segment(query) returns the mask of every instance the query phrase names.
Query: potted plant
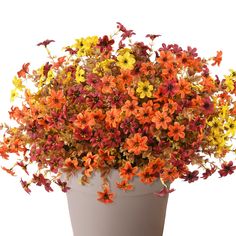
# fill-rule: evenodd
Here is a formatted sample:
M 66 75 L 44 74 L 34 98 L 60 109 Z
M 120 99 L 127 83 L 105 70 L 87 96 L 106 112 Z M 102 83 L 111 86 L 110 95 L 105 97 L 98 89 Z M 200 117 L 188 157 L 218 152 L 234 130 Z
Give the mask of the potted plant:
M 133 41 L 134 32 L 125 28 L 121 23 L 117 23 L 117 31 L 111 36 L 94 36 L 76 39 L 74 44 L 64 48 L 64 55 L 58 57 L 52 56 L 48 45 L 55 40 L 46 40 L 38 44 L 47 50 L 49 60 L 37 69 L 30 69 L 30 63 L 25 63 L 13 79 L 14 88 L 11 94 L 11 99 L 19 98 L 20 105 L 12 106 L 9 115 L 16 125 L 2 124 L 2 138 L 0 144 L 0 154 L 8 166 L 1 166 L 4 171 L 15 176 L 17 168 L 21 167 L 25 174 L 20 180 L 22 186 L 27 193 L 31 192 L 31 185 L 43 186 L 47 192 L 53 191 L 52 185 L 58 185 L 67 195 L 72 224 L 75 236 L 110 235 L 136 236 L 151 235 L 162 236 L 168 193 L 175 191 L 169 187 L 173 181 L 180 178 L 189 183 L 196 181 L 200 178 L 206 179 L 217 171 L 221 177 L 233 173 L 236 168 L 228 154 L 236 152 L 232 142 L 236 131 L 236 105 L 234 98 L 236 91 L 236 72 L 232 70 L 222 78 L 212 75 L 212 67 L 221 64 L 222 52 L 218 51 L 216 56 L 207 59 L 199 57 L 196 48 L 188 47 L 184 50 L 176 44 L 163 45 L 156 49 L 154 42 L 160 35 L 147 34 L 144 42 Z M 91 228 L 90 221 L 95 223 Z

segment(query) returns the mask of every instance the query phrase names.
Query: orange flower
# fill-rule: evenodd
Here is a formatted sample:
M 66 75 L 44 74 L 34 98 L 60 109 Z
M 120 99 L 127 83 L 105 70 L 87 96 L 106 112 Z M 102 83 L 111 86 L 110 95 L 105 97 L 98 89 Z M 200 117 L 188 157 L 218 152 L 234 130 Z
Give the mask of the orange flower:
M 21 70 L 17 72 L 18 77 L 20 78 L 21 77 L 25 78 L 26 77 L 26 73 L 27 75 L 29 71 L 29 67 L 30 63 L 27 63 L 22 65 L 22 69 Z
M 101 79 L 103 83 L 102 86 L 102 90 L 101 88 L 102 93 L 113 93 L 113 88 L 117 87 L 116 86 L 115 79 L 113 76 L 106 76 Z
M 104 165 L 104 163 L 107 163 L 108 165 L 113 163 L 113 162 L 115 158 L 115 156 L 111 155 L 109 150 L 107 150 L 99 149 L 98 152 L 99 157 L 100 161 L 99 160 L 99 164 L 102 168 Z
M 191 60 L 190 64 L 192 68 L 193 69 L 188 70 L 190 71 L 194 74 L 196 72 L 201 72 L 202 68 L 202 60 L 200 58 L 196 58 L 193 60 Z
M 116 182 L 117 187 L 120 189 L 124 190 L 125 191 L 129 190 L 133 190 L 133 185 L 132 184 L 128 184 L 128 180 L 123 180 L 119 183 L 120 182 Z
M 154 105 L 152 101 L 148 101 L 147 103 L 143 103 L 142 106 L 143 107 L 140 107 L 136 116 L 136 117 L 139 121 L 141 124 L 150 123 L 151 120 L 153 116 L 154 112 L 152 107 L 154 106 L 156 108 L 157 108 L 159 104 L 155 103 L 157 104 Z
M 23 146 L 22 145 L 23 141 L 22 143 L 22 140 L 18 139 L 16 139 L 11 143 L 10 144 L 9 149 L 11 153 L 17 153 L 15 154 L 19 155 L 19 152 L 25 152 L 26 150 L 27 149 Z
M 147 63 L 142 63 L 141 65 L 140 72 L 144 74 L 146 76 L 151 76 L 155 75 L 156 72 L 154 66 L 152 62 L 145 62 Z
M 152 118 L 152 122 L 154 122 L 156 126 L 157 129 L 164 128 L 162 129 L 167 129 L 168 123 L 171 122 L 171 119 L 166 112 L 162 111 L 164 112 L 156 111 L 154 117 Z
M 135 92 L 133 88 L 128 87 L 126 90 L 129 96 L 132 100 L 137 100 L 138 102 L 138 98 L 135 96 Z
M 176 167 L 171 167 L 173 168 L 164 168 L 162 174 L 161 172 L 160 177 L 163 181 L 164 182 L 168 182 L 168 181 L 172 182 L 179 177 L 179 175 L 178 171 Z
M 201 82 L 199 83 L 204 87 L 203 90 L 204 91 L 208 93 L 211 93 L 215 91 L 216 90 L 216 86 L 214 81 L 212 77 L 208 76 L 209 77 L 203 77 Z
M 163 88 L 162 89 L 160 85 L 157 90 L 153 93 L 153 97 L 155 98 L 154 102 L 162 102 L 166 103 L 168 101 L 168 97 L 165 96 Z
M 4 144 L 4 145 L 0 147 L 0 153 L 1 157 L 7 160 L 8 160 L 9 156 L 7 153 L 8 152 L 8 148 L 6 144 Z
M 213 66 L 217 64 L 219 67 L 220 65 L 222 60 L 222 56 L 223 52 L 221 51 L 217 51 L 217 53 L 216 57 L 213 57 L 214 63 L 212 63 L 212 67 Z
M 13 176 L 15 176 L 15 172 L 11 170 L 13 169 L 12 168 L 10 169 L 9 169 L 5 167 L 0 167 L 9 174 Z
M 77 118 L 74 122 L 75 126 L 79 128 L 83 129 L 88 126 L 88 127 L 92 127 L 95 123 L 94 117 L 93 113 L 87 110 L 83 113 L 79 113 L 77 116 Z
M 174 125 L 170 125 L 168 128 L 169 130 L 168 135 L 169 137 L 173 137 L 174 140 L 177 141 L 180 139 L 178 138 L 183 138 L 185 137 L 185 133 L 183 132 L 185 129 L 185 127 L 184 126 L 179 124 L 178 122 L 174 122 Z
M 127 100 L 124 105 L 121 109 L 125 112 L 125 116 L 128 117 L 129 117 L 133 114 L 134 115 L 136 115 L 138 110 L 137 111 L 138 107 L 138 101 L 136 100 L 131 100 L 133 101 Z
M 164 78 L 169 79 L 174 79 L 177 73 L 177 70 L 175 69 L 173 64 L 166 64 L 164 68 L 162 69 L 161 74 L 162 72 L 161 76 Z
M 148 138 L 145 136 L 142 137 L 139 133 L 137 133 L 131 138 L 127 138 L 125 143 L 126 149 L 127 147 L 128 152 L 132 152 L 136 155 L 142 154 L 141 153 L 141 152 L 149 150 L 148 149 L 147 142 Z
M 178 95 L 179 93 L 182 99 L 185 98 L 186 95 L 191 93 L 191 87 L 189 82 L 184 79 L 180 79 L 178 83 L 179 87 Z
M 111 127 L 116 128 L 119 123 L 120 123 L 121 119 L 121 110 L 116 108 L 112 108 L 112 109 L 106 112 L 106 116 L 105 120 L 107 124 Z
M 120 177 L 124 179 L 129 180 L 133 179 L 134 175 L 135 177 L 135 172 L 137 172 L 138 168 L 139 167 L 132 167 L 131 163 L 128 161 L 127 161 L 124 166 L 125 167 L 122 167 L 119 169 Z
M 188 64 L 190 60 L 190 59 L 187 54 L 186 52 L 183 52 L 179 58 L 178 57 L 178 62 L 180 67 L 183 66 L 185 66 L 185 68 Z
M 80 169 L 82 168 L 78 166 L 78 160 L 76 159 L 67 158 L 64 163 L 65 167 L 65 169 L 63 169 L 67 172 L 75 171 Z
M 86 166 L 86 168 L 84 170 L 84 175 L 87 177 L 91 177 L 91 173 L 93 172 L 94 168 L 91 166 Z
M 63 91 L 61 90 L 57 91 L 53 90 L 51 90 L 50 96 L 47 97 L 47 101 L 50 108 L 62 109 L 60 108 L 65 104 L 66 100 L 63 94 Z
M 106 204 L 108 203 L 112 203 L 113 202 L 114 194 L 115 193 L 110 192 L 110 190 L 108 186 L 105 186 L 103 190 L 103 192 L 97 192 L 99 197 L 99 198 L 96 199 Z
M 146 184 L 152 184 L 157 178 L 153 172 L 151 168 L 147 167 L 142 171 L 141 171 L 137 174 L 140 178 L 140 181 Z
M 160 57 L 159 57 L 155 60 L 163 66 L 167 64 L 172 64 L 174 60 L 174 58 L 172 52 L 168 51 L 161 51 L 160 53 Z
M 117 76 L 117 78 L 118 82 L 123 84 L 126 85 L 130 85 L 132 82 L 134 78 L 133 75 L 132 75 L 130 70 L 123 70 L 119 76 Z
M 93 167 L 89 165 L 88 167 L 87 165 L 84 171 L 84 175 L 87 177 L 91 177 L 91 173 L 93 172 L 94 168 Z
M 148 165 L 149 169 L 151 169 L 153 173 L 157 173 L 161 171 L 160 170 L 165 166 L 165 161 L 159 158 L 155 158 L 157 159 L 150 161 Z
M 97 168 L 98 164 L 98 162 L 99 156 L 97 154 L 95 155 L 92 154 L 92 152 L 88 152 L 87 155 L 82 158 L 82 159 L 84 162 L 84 166 L 89 167 L 87 166 L 92 166 L 93 168 Z
M 67 158 L 65 161 L 65 166 L 69 167 L 72 166 L 74 168 L 78 169 L 78 160 L 77 159 L 73 159 L 73 161 L 71 158 Z
M 198 108 L 202 106 L 203 104 L 203 100 L 201 96 L 197 95 L 197 97 L 193 99 L 192 100 L 192 105 L 194 108 Z
M 95 120 L 102 121 L 105 117 L 105 113 L 104 115 L 102 109 L 97 109 L 97 110 L 93 112 L 93 117 Z
M 164 113 L 165 112 L 168 112 L 169 114 L 173 114 L 177 109 L 178 108 L 178 104 L 171 99 L 168 99 L 168 102 L 164 104 L 162 109 Z

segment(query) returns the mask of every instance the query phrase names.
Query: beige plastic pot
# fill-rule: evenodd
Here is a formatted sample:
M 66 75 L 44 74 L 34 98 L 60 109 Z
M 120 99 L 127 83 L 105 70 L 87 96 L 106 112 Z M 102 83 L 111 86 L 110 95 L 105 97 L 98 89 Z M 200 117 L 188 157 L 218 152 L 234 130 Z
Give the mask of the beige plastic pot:
M 163 232 L 168 196 L 164 197 L 156 197 L 153 193 L 161 190 L 162 186 L 159 180 L 151 185 L 146 185 L 140 182 L 138 177 L 135 177 L 133 182 L 135 187 L 135 190 L 124 192 L 116 187 L 115 182 L 120 180 L 118 171 L 113 170 L 109 176 L 111 191 L 115 193 L 114 203 L 105 204 L 98 201 L 97 191 L 102 191 L 101 185 L 103 180 L 100 177 L 100 173 L 96 172 L 92 178 L 90 184 L 84 186 L 79 184 L 78 180 L 81 176 L 74 177 L 69 180 L 69 185 L 72 189 L 67 193 L 67 197 L 70 215 L 74 236 L 162 236 Z

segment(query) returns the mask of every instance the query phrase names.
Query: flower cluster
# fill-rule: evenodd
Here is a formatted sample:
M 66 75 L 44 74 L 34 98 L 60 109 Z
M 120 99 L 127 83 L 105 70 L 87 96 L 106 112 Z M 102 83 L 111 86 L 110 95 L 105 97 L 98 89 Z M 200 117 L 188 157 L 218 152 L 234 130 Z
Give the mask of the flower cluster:
M 236 130 L 236 103 L 234 99 L 236 92 L 236 72 L 232 70 L 221 79 L 210 72 L 211 67 L 220 65 L 222 58 L 222 51 L 217 52 L 216 56 L 207 59 L 199 57 L 196 48 L 183 49 L 176 44 L 167 45 L 163 43 L 159 49 L 154 49 L 154 42 L 160 35 L 146 35 L 146 42 L 133 42 L 135 33 L 118 22 L 116 33 L 112 36 L 94 36 L 76 39 L 74 44 L 65 48 L 63 57 L 53 57 L 47 46 L 54 40 L 47 40 L 37 45 L 46 47 L 50 60 L 37 69 L 30 71 L 30 63 L 24 64 L 13 80 L 15 87 L 11 95 L 12 100 L 19 97 L 22 101 L 20 106 L 13 106 L 9 112 L 10 118 L 16 121 L 16 125 L 1 124 L 4 134 L 0 144 L 0 155 L 8 162 L 14 161 L 13 166 L 1 168 L 14 176 L 16 167 L 21 167 L 29 179 L 20 181 L 26 192 L 31 193 L 30 186 L 34 184 L 45 187 L 46 191 L 53 191 L 51 184 L 56 184 L 66 193 L 70 188 L 62 178 L 65 173 L 68 178 L 82 172 L 81 184 L 87 184 L 95 171 L 99 171 L 103 180 L 102 191 L 98 193 L 98 200 L 107 203 L 113 202 L 114 195 L 109 188 L 109 172 L 113 169 L 119 171 L 121 181 L 116 183 L 118 188 L 127 191 L 133 190 L 132 180 L 137 175 L 144 184 L 151 184 L 160 178 L 164 187 L 157 195 L 162 196 L 174 190 L 166 188 L 168 184 L 179 178 L 190 183 L 202 178 L 206 179 L 217 171 L 221 177 L 232 174 L 236 168 L 231 160 L 227 159 L 229 153 L 234 152 L 233 141 Z M 31 165 L 36 165 L 36 171 L 31 174 L 29 170 Z M 29 81 L 33 88 L 26 85 Z

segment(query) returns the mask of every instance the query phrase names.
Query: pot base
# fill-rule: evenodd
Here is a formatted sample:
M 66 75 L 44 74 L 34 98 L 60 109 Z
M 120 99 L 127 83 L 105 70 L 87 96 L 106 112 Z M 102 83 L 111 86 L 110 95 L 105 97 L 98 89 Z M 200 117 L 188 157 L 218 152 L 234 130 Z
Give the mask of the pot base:
M 101 185 L 102 181 L 100 177 L 100 173 L 96 173 L 91 179 L 91 184 L 83 186 L 78 184 L 78 177 L 74 177 L 68 182 L 72 189 L 67 193 L 67 197 L 73 231 L 75 236 L 162 236 L 164 225 L 168 196 L 164 197 L 156 197 L 153 193 L 160 190 L 162 186 L 159 180 L 151 185 L 146 185 L 140 182 L 139 178 L 135 177 L 133 182 L 135 190 L 125 192 L 115 187 L 115 181 L 119 181 L 118 171 L 112 171 L 110 178 L 110 183 L 111 191 L 115 193 L 114 203 L 105 204 L 97 200 L 97 191 L 101 191 Z

